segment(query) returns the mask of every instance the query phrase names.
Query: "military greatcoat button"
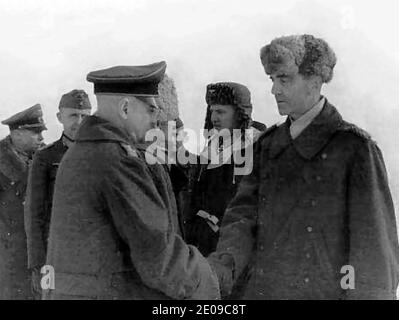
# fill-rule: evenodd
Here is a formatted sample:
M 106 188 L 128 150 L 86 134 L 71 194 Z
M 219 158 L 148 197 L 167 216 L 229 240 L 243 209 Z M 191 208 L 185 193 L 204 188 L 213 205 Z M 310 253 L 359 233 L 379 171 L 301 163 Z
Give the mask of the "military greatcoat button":
M 305 278 L 304 281 L 305 283 L 309 283 L 310 279 L 309 278 Z
M 13 182 L 12 180 L 10 184 L 13 186 L 15 184 L 14 180 Z
M 313 228 L 310 226 L 309 225 L 306 229 L 309 233 L 313 232 Z
M 321 181 L 322 179 L 322 177 L 321 176 L 317 176 L 316 179 L 317 181 Z
M 322 159 L 325 160 L 327 159 L 327 154 L 325 153 L 324 152 L 321 156 Z
M 11 233 L 7 233 L 7 236 L 11 236 Z
M 305 255 L 307 259 L 310 259 L 311 255 L 309 253 L 305 253 L 307 254 Z
M 260 245 L 259 248 L 260 251 L 264 251 L 264 246 L 262 245 Z
M 311 204 L 313 207 L 316 206 L 317 202 L 316 200 L 311 200 Z

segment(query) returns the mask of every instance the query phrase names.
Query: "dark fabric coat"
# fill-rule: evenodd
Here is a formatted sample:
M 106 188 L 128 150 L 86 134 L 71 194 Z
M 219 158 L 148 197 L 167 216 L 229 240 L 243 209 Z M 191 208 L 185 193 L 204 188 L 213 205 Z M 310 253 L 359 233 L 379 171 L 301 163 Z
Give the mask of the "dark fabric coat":
M 42 267 L 46 263 L 47 242 L 51 212 L 52 200 L 54 189 L 55 179 L 58 167 L 64 154 L 68 148 L 63 142 L 62 138 L 37 151 L 34 156 L 30 170 L 26 195 L 26 200 L 24 213 L 25 219 L 25 228 L 27 237 L 28 259 L 28 268 Z
M 187 206 L 189 183 L 189 166 L 182 166 L 178 164 L 173 164 L 168 168 L 167 168 L 171 182 L 176 201 L 176 207 L 177 205 L 179 227 L 182 236 L 185 241 L 186 239 L 185 235 L 184 220 L 184 211 Z
M 399 252 L 394 210 L 387 179 L 386 171 L 382 155 L 378 147 L 365 132 L 343 120 L 335 108 L 327 102 L 322 111 L 297 139 L 292 140 L 289 131 L 289 122 L 269 130 L 259 140 L 255 148 L 254 169 L 251 175 L 243 178 L 236 196 L 226 211 L 217 252 L 209 258 L 218 274 L 222 290 L 228 292 L 235 280 L 246 266 L 250 267 L 250 278 L 245 291 L 246 299 L 394 299 L 398 282 L 398 268 Z M 342 290 L 340 283 L 345 274 L 339 273 L 344 265 L 351 265 L 355 272 L 355 290 Z
M 185 233 L 187 242 L 197 247 L 204 256 L 206 256 L 215 251 L 219 236 L 219 232 L 214 232 L 203 218 L 196 215 L 199 210 L 203 210 L 212 215 L 216 216 L 219 220 L 221 224 L 225 210 L 230 201 L 236 193 L 238 184 L 242 176 L 237 176 L 233 179 L 234 163 L 222 165 L 207 171 L 207 165 L 198 165 L 192 168 L 191 176 L 190 197 L 190 205 L 189 212 L 185 221 Z
M 185 234 L 187 242 L 196 246 L 204 256 L 207 256 L 215 250 L 219 237 L 219 232 L 213 231 L 204 218 L 197 215 L 198 211 L 202 210 L 218 218 L 220 227 L 222 223 L 225 211 L 229 203 L 236 193 L 239 184 L 243 176 L 234 174 L 235 167 L 242 166 L 234 163 L 234 157 L 231 156 L 230 161 L 210 169 L 207 164 L 201 164 L 198 158 L 198 165 L 191 165 L 189 176 L 189 207 L 186 206 L 184 217 Z M 252 143 L 256 140 L 261 132 L 254 128 L 254 135 Z M 267 127 L 258 122 L 258 127 Z
M 193 298 L 212 299 L 219 298 L 219 291 L 217 279 L 206 260 L 195 247 L 187 246 L 178 233 L 176 206 L 172 188 L 168 174 L 162 165 L 147 165 L 144 156 L 145 152 L 143 147 L 132 143 L 124 132 L 98 117 L 90 116 L 85 119 L 78 132 L 75 143 L 66 153 L 58 170 L 54 194 L 48 246 L 47 263 L 55 268 L 55 289 L 50 291 L 48 298 L 53 299 L 169 299 Z
M 19 158 L 12 146 L 10 137 L 7 137 L 0 142 L 0 299 L 32 299 L 30 280 L 30 276 L 27 265 L 27 256 L 26 237 L 24 227 L 24 222 L 23 205 L 25 194 L 28 171 L 28 163 Z

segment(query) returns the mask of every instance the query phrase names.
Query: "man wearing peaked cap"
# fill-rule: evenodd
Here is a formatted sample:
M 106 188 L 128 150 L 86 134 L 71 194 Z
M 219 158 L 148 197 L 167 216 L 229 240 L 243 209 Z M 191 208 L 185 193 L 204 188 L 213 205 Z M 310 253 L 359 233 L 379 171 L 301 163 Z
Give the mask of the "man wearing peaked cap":
M 251 270 L 244 297 L 252 299 L 395 299 L 399 278 L 399 249 L 394 209 L 382 153 L 378 146 L 365 131 L 344 120 L 338 111 L 321 93 L 322 86 L 332 80 L 336 57 L 326 40 L 305 34 L 286 36 L 275 39 L 261 49 L 260 55 L 262 66 L 272 82 L 271 92 L 275 97 L 279 113 L 287 117 L 283 125 L 271 127 L 260 137 L 254 149 L 254 171 L 242 179 L 239 190 L 226 210 L 217 249 L 209 258 L 218 273 L 223 293 L 229 291 L 245 269 Z
M 91 113 L 91 105 L 88 96 L 85 91 L 75 89 L 63 95 L 60 100 L 57 117 L 63 128 L 62 136 L 56 141 L 39 150 L 35 153 L 29 175 L 26 200 L 25 205 L 25 226 L 27 237 L 28 261 L 28 266 L 32 273 L 32 283 L 36 298 L 41 299 L 40 280 L 40 268 L 45 264 L 47 247 L 47 243 L 55 179 L 58 167 L 64 154 L 72 144 L 75 138 L 76 133 L 83 119 Z
M 0 141 L 0 262 L 0 299 L 32 299 L 30 287 L 30 276 L 27 269 L 26 237 L 24 229 L 23 204 L 24 202 L 29 163 L 33 153 L 43 144 L 43 138 L 41 132 L 46 129 L 42 116 L 41 106 L 38 104 L 34 106 L 16 114 L 0 123 L 10 126 L 10 134 L 4 139 Z
M 160 62 L 152 65 L 133 67 L 116 67 L 90 73 L 86 79 L 94 83 L 98 106 L 98 110 L 95 115 L 87 117 L 77 133 L 74 144 L 65 156 L 59 168 L 56 180 L 48 246 L 47 263 L 56 269 L 56 286 L 46 297 L 50 299 L 178 299 L 191 298 L 214 299 L 219 297 L 218 281 L 210 266 L 196 248 L 187 245 L 179 235 L 176 205 L 169 177 L 161 164 L 148 165 L 145 156 L 146 151 L 145 134 L 158 122 L 157 87 L 165 72 L 166 62 Z

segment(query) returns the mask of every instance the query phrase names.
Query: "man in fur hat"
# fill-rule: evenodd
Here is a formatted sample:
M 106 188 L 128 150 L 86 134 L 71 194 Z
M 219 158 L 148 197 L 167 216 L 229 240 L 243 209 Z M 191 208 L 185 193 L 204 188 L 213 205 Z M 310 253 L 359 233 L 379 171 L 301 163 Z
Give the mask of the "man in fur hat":
M 250 92 L 244 85 L 232 82 L 221 82 L 208 85 L 206 93 L 207 110 L 205 124 L 208 139 L 206 147 L 201 156 L 209 159 L 194 167 L 190 178 L 191 184 L 190 189 L 191 195 L 189 212 L 186 213 L 185 234 L 188 242 L 198 247 L 202 254 L 207 256 L 215 250 L 219 235 L 219 228 L 222 222 L 225 209 L 235 194 L 242 175 L 237 174 L 238 166 L 230 149 L 238 143 L 238 150 L 232 151 L 241 153 L 241 149 L 253 143 L 256 138 L 247 136 L 249 128 L 256 137 L 261 132 L 251 126 L 253 122 L 251 117 L 252 107 Z M 210 154 L 217 154 L 225 158 L 218 161 L 212 161 Z M 223 140 L 223 135 L 233 138 Z
M 250 268 L 250 279 L 246 287 L 244 298 L 249 299 L 395 299 L 399 276 L 399 250 L 394 210 L 382 153 L 376 144 L 365 131 L 343 120 L 336 108 L 321 94 L 322 85 L 332 79 L 336 58 L 334 52 L 324 40 L 310 35 L 294 35 L 276 39 L 261 49 L 261 60 L 266 73 L 273 83 L 272 90 L 280 114 L 288 116 L 284 124 L 270 128 L 259 139 L 254 149 L 254 167 L 251 174 L 243 178 L 238 192 L 226 211 L 217 250 L 209 259 L 217 271 L 224 295 L 228 294 L 234 284 L 246 268 Z

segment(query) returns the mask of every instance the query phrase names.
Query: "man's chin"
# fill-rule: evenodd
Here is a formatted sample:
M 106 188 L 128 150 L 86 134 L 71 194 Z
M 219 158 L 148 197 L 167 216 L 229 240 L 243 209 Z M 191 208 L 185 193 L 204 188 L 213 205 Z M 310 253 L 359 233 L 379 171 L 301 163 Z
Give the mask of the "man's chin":
M 281 116 L 285 116 L 288 115 L 288 111 L 283 108 L 279 107 L 278 106 L 278 111 Z

